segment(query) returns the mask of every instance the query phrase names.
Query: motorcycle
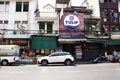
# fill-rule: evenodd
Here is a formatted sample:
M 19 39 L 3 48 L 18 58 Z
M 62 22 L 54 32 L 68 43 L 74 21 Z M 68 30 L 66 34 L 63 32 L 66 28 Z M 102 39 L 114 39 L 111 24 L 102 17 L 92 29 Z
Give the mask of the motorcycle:
M 91 58 L 91 62 L 94 63 L 100 63 L 101 61 L 101 57 L 94 57 L 96 58 Z

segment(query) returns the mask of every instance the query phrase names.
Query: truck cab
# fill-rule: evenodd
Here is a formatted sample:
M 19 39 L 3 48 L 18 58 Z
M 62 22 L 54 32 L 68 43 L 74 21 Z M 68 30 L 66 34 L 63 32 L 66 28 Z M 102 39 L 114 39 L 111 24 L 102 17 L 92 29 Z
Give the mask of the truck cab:
M 6 66 L 12 63 L 18 63 L 19 61 L 19 53 L 20 47 L 17 45 L 0 45 L 0 64 L 4 66 Z

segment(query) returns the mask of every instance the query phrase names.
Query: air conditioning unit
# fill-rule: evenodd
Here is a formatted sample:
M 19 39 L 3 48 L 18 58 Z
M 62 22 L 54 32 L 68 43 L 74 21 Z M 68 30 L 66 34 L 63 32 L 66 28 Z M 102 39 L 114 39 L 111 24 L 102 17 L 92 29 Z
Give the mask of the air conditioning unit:
M 44 29 L 40 29 L 39 32 L 40 33 L 44 33 L 46 31 Z
M 15 31 L 13 31 L 14 36 L 16 34 L 18 33 Z

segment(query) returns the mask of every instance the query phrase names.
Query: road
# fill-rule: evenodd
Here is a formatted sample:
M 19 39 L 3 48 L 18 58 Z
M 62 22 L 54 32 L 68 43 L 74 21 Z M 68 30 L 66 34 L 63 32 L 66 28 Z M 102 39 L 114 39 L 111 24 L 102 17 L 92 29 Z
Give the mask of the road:
M 28 65 L 12 66 L 1 66 L 0 71 L 0 80 L 120 80 L 120 64 L 116 63 L 101 63 L 97 64 L 81 64 L 74 66 L 70 66 L 54 65 L 46 66 L 46 67 L 35 65 Z

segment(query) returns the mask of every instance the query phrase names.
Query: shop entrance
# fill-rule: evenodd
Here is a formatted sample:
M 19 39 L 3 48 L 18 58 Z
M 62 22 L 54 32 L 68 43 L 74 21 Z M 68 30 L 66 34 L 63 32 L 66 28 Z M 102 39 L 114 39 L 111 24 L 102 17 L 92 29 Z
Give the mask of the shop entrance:
M 74 56 L 75 49 L 74 44 L 62 44 L 62 47 L 63 51 L 69 52 Z
M 82 45 L 78 44 L 62 44 L 63 51 L 70 52 L 75 59 L 78 60 L 82 59 L 82 53 L 83 55 L 82 49 Z

